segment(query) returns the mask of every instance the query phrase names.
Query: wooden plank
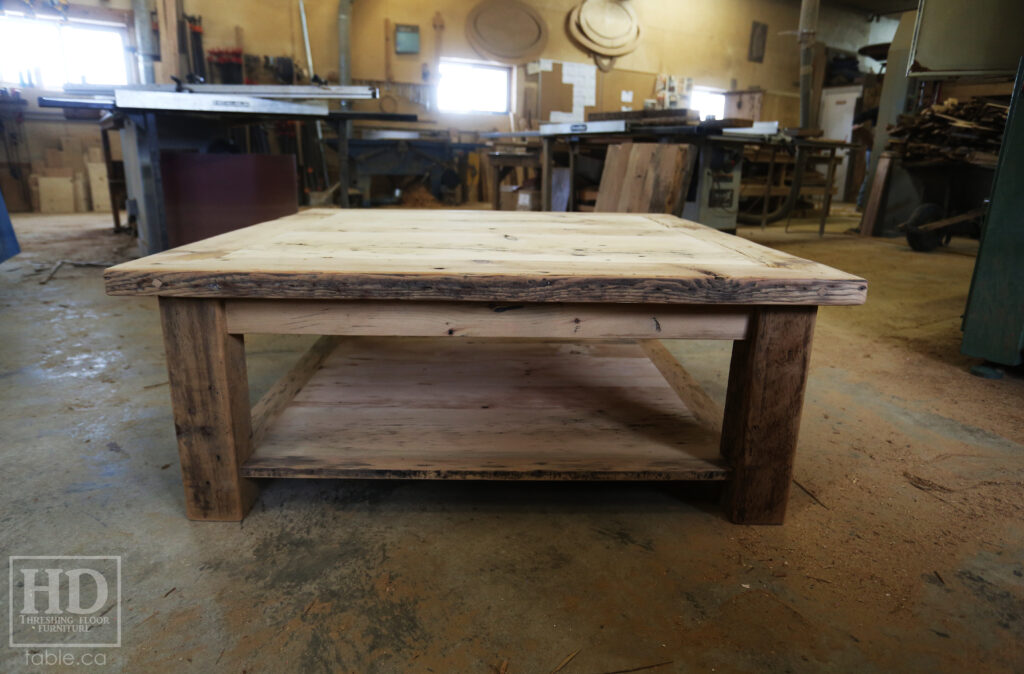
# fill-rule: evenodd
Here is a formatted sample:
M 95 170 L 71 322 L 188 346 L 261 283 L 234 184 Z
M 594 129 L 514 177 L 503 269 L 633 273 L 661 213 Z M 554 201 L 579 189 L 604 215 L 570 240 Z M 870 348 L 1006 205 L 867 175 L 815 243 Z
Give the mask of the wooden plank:
M 72 181 L 73 190 L 74 208 L 75 212 L 85 212 L 90 210 L 86 180 L 85 174 L 81 172 L 76 172 Z
M 651 212 L 650 202 L 656 170 L 652 170 L 655 165 L 657 149 L 657 144 L 647 143 L 634 143 L 629 146 L 626 172 L 620 190 L 619 201 L 610 210 L 617 212 L 642 213 Z
M 620 194 L 626 179 L 632 143 L 615 144 L 608 147 L 595 206 L 595 212 L 615 212 L 619 210 Z
M 689 163 L 690 146 L 677 144 L 641 143 L 628 143 L 609 147 L 599 193 L 595 205 L 595 211 L 603 212 L 656 213 L 671 213 L 675 211 L 683 190 L 684 175 Z
M 755 316 L 749 340 L 734 342 L 721 444 L 722 454 L 734 468 L 734 475 L 726 494 L 726 508 L 731 521 L 743 524 L 781 524 L 784 519 L 792 474 L 816 309 L 812 308 L 761 309 Z
M 984 208 L 979 208 L 968 212 L 922 225 L 917 227 L 917 229 L 925 231 L 940 229 L 951 225 L 958 224 L 982 217 L 984 214 Z
M 74 178 L 74 169 L 70 167 L 46 167 L 41 170 L 40 175 L 45 177 L 54 178 Z
M 348 339 L 328 360 L 279 417 L 242 471 L 250 477 L 298 477 L 609 480 L 727 479 L 730 472 L 718 456 L 715 434 L 699 425 L 635 342 L 579 343 L 495 340 L 384 339 Z
M 695 304 L 858 304 L 864 301 L 867 285 L 863 279 L 665 214 L 585 213 L 310 209 L 301 213 L 210 238 L 108 269 L 105 275 L 109 294 L 202 297 L 548 302 Z
M 681 210 L 679 202 L 685 198 L 685 191 L 689 184 L 687 175 L 695 158 L 692 146 L 681 144 L 660 144 L 656 164 L 656 172 L 651 185 L 648 212 L 671 214 Z
M 179 37 L 179 18 L 176 0 L 155 0 L 156 7 L 159 39 L 158 44 L 160 57 L 158 62 L 154 64 L 157 73 L 156 77 L 158 82 L 170 82 L 172 77 L 180 76 L 181 60 Z
M 187 516 L 193 520 L 237 521 L 243 518 L 257 495 L 255 484 L 240 475 L 240 467 L 252 451 L 250 415 L 243 337 L 228 334 L 222 302 L 206 300 L 159 298 L 174 418 L 183 478 Z
M 699 116 L 696 110 L 680 109 L 660 109 L 650 110 L 644 109 L 625 111 L 595 112 L 591 113 L 587 116 L 588 121 L 623 120 L 635 120 L 655 118 L 672 120 L 682 125 L 687 121 L 699 121 Z M 648 98 L 653 94 L 649 95 L 645 92 Z M 638 102 L 642 104 L 642 100 Z
M 40 206 L 39 212 L 57 214 L 75 212 L 74 189 L 72 178 L 38 176 L 38 183 Z
M 710 397 L 688 371 L 684 368 L 659 339 L 641 341 L 640 344 L 647 356 L 662 374 L 667 382 L 694 416 L 697 423 L 716 433 L 720 433 L 722 428 L 723 408 Z
M 107 173 L 106 164 L 102 162 L 90 162 L 86 163 L 89 185 L 89 189 L 92 201 L 92 210 L 106 212 L 111 210 L 110 192 Z
M 625 173 L 618 179 L 619 185 L 612 187 L 612 194 L 618 193 L 618 201 L 610 205 L 607 212 L 649 212 L 648 204 L 650 185 L 646 184 L 648 169 L 653 164 L 656 148 L 651 143 L 627 143 L 626 148 L 626 166 Z
M 884 205 L 889 173 L 894 156 L 885 151 L 879 158 L 861 222 L 860 229 L 861 236 L 872 236 Z
M 608 338 L 745 339 L 749 323 L 749 310 L 709 307 L 576 304 L 534 304 L 342 301 L 253 300 L 230 300 L 225 302 L 228 331 L 239 334 L 261 333 L 372 336 L 410 336 L 492 337 L 588 339 Z
M 535 152 L 527 153 L 497 152 L 488 153 L 488 160 L 492 166 L 496 168 L 511 167 L 524 167 L 536 169 L 541 169 L 541 159 L 540 154 Z
M 252 442 L 254 446 L 258 446 L 265 434 L 267 429 L 309 380 L 330 354 L 340 343 L 340 338 L 333 336 L 323 336 L 314 343 L 289 372 L 276 382 L 260 399 L 251 410 Z M 244 332 L 232 330 L 231 321 L 227 320 L 227 330 L 233 334 Z
M 740 189 L 740 198 L 758 198 L 763 197 L 766 191 L 763 181 L 760 183 L 742 183 Z M 801 187 L 800 194 L 803 196 L 824 196 L 826 191 L 825 186 L 811 186 L 805 185 Z M 788 195 L 791 191 L 791 187 L 786 185 L 776 185 L 771 188 L 770 197 L 783 197 Z M 833 195 L 837 194 L 838 189 L 834 186 L 831 191 Z

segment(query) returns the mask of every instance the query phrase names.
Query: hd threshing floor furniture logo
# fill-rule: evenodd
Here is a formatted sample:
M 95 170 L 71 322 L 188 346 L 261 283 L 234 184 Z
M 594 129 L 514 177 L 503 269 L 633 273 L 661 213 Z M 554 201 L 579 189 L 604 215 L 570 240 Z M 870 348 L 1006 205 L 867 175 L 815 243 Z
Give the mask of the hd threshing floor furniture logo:
M 9 634 L 11 647 L 40 648 L 54 647 L 65 648 L 79 647 L 88 648 L 119 647 L 121 643 L 121 556 L 10 556 L 9 561 L 9 583 L 10 615 Z

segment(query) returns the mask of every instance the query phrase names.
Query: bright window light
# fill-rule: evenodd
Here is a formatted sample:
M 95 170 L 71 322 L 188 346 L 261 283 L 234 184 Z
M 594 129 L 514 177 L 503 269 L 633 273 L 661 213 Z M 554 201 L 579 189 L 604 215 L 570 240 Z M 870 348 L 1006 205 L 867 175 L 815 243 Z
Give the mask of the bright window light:
M 124 31 L 112 26 L 99 25 L 82 22 L 61 23 L 55 18 L 29 18 L 9 12 L 0 16 L 0 82 L 29 85 L 59 91 L 66 83 L 115 85 L 128 83 Z
M 691 96 L 691 108 L 698 111 L 701 120 L 705 120 L 709 117 L 719 120 L 725 118 L 725 95 L 716 90 L 694 87 Z
M 480 112 L 505 113 L 509 111 L 511 69 L 506 67 L 442 60 L 439 66 L 440 78 L 437 96 L 439 109 L 448 112 Z

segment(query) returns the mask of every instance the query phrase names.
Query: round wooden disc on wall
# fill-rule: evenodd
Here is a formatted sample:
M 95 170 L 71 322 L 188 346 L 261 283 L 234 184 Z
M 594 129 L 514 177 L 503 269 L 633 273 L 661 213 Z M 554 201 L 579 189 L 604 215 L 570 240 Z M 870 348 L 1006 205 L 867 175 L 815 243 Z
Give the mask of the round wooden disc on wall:
M 620 48 L 634 41 L 639 33 L 639 27 L 635 10 L 631 3 L 614 0 L 588 0 L 579 6 L 578 24 L 582 31 L 592 43 L 611 49 Z
M 513 64 L 525 63 L 539 57 L 547 43 L 548 31 L 546 23 L 534 8 L 518 0 L 484 0 L 471 10 L 466 22 L 466 33 L 468 41 L 478 53 L 487 58 Z
M 594 56 L 605 57 L 619 57 L 630 53 L 636 49 L 640 38 L 640 30 L 635 11 L 629 0 L 586 0 L 573 8 L 567 18 L 567 31 L 574 42 Z M 596 25 L 593 35 L 589 32 L 581 17 L 585 14 L 589 15 L 588 25 Z

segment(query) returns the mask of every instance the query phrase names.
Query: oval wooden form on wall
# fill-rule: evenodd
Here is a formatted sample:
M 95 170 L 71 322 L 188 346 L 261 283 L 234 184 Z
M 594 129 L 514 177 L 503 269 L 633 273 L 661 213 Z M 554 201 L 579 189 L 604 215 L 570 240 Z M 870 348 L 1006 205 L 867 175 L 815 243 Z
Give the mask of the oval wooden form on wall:
M 466 21 L 466 36 L 472 47 L 484 57 L 508 63 L 520 64 L 533 60 L 541 54 L 547 42 L 548 32 L 546 22 L 534 8 L 518 0 L 485 0 L 472 9 Z
M 568 15 L 566 23 L 568 32 L 572 40 L 583 49 L 595 56 L 610 57 L 617 57 L 626 55 L 634 51 L 639 43 L 640 35 L 639 23 L 634 23 L 630 38 L 613 46 L 608 46 L 610 39 L 602 38 L 606 44 L 600 44 L 585 33 L 580 23 L 581 12 L 583 7 L 593 1 L 587 0 L 572 9 Z
M 620 48 L 634 41 L 639 34 L 639 25 L 636 12 L 631 2 L 625 2 L 617 0 L 588 0 L 579 6 L 578 25 L 587 38 L 595 44 L 612 49 Z

